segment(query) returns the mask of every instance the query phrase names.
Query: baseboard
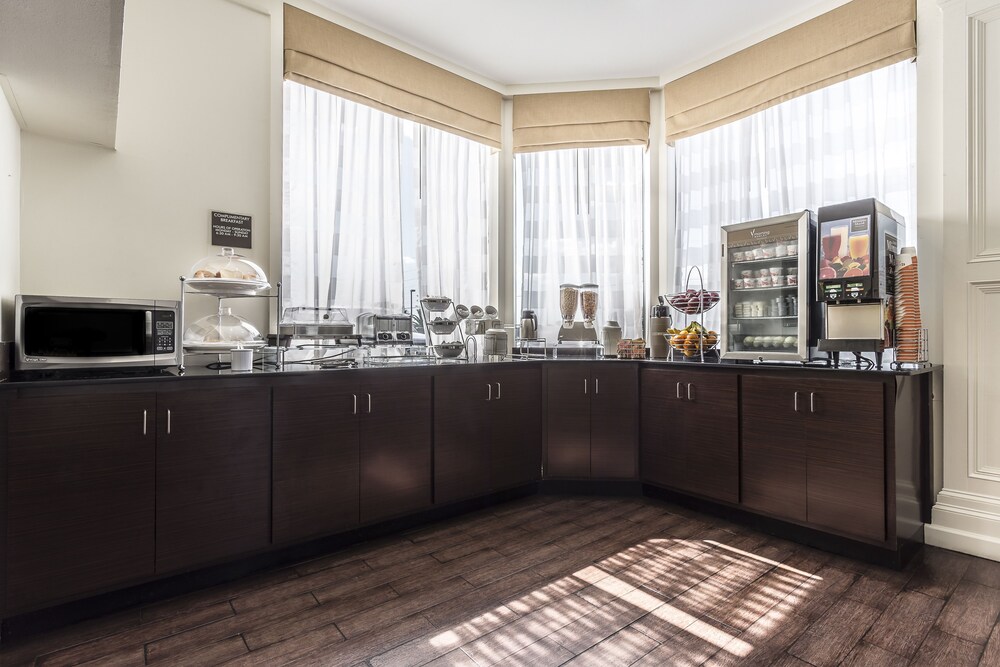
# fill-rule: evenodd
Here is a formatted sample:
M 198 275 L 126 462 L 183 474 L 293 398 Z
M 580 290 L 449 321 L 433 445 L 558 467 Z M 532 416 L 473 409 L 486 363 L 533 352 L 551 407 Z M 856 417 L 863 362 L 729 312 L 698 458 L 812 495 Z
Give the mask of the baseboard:
M 642 484 L 637 480 L 602 480 L 580 479 L 546 479 L 539 482 L 539 492 L 544 494 L 565 495 L 595 495 L 621 497 L 637 497 L 642 495 Z
M 928 544 L 985 558 L 1000 561 L 1000 499 L 984 495 L 947 489 L 943 489 L 938 495 L 937 501 L 932 509 L 932 523 L 925 526 L 925 542 Z

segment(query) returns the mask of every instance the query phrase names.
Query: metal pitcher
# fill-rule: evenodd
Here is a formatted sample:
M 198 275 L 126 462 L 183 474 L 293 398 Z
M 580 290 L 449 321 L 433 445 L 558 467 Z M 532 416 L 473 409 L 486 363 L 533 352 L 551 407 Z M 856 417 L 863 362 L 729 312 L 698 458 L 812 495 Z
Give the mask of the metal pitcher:
M 527 339 L 529 340 L 537 338 L 537 318 L 533 310 L 523 310 L 520 326 L 520 335 L 522 339 Z

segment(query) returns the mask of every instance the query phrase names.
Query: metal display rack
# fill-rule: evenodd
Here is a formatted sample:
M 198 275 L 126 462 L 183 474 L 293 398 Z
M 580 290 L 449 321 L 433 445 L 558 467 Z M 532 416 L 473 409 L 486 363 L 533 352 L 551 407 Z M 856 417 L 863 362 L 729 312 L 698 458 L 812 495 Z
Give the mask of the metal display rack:
M 199 356 L 209 355 L 219 357 L 219 362 L 226 352 L 210 351 L 185 351 L 183 338 L 186 331 L 186 296 L 191 295 L 198 295 L 216 298 L 221 306 L 221 301 L 229 299 L 250 299 L 254 298 L 275 299 L 275 323 L 280 322 L 282 287 L 280 282 L 276 283 L 275 287 L 266 289 L 268 293 L 246 294 L 234 294 L 201 289 L 196 290 L 189 288 L 186 284 L 186 276 L 179 276 L 180 286 L 179 332 L 180 358 L 179 371 L 183 372 L 185 368 L 185 360 L 188 355 Z M 280 370 L 283 364 L 283 349 L 280 344 L 280 337 L 276 337 L 275 360 L 276 367 Z

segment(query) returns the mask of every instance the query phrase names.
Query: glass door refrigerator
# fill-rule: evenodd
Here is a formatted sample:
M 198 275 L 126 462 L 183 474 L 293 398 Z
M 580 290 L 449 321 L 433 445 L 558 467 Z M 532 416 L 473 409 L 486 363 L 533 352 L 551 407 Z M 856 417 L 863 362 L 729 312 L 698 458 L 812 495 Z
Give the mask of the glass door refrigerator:
M 814 213 L 808 210 L 785 215 L 722 227 L 722 270 L 723 274 L 722 315 L 722 359 L 803 362 L 809 360 L 816 336 L 815 275 L 814 243 L 816 226 Z

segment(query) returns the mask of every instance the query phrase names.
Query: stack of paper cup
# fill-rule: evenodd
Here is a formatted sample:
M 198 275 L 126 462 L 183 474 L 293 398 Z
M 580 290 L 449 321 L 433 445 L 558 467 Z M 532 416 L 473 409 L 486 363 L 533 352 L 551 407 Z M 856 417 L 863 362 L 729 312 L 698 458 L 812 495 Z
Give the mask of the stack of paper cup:
M 922 344 L 922 325 L 920 309 L 917 255 L 914 247 L 903 247 L 899 255 L 896 279 L 896 298 L 895 305 L 896 327 L 896 358 L 897 362 L 914 363 L 925 361 L 926 350 Z

